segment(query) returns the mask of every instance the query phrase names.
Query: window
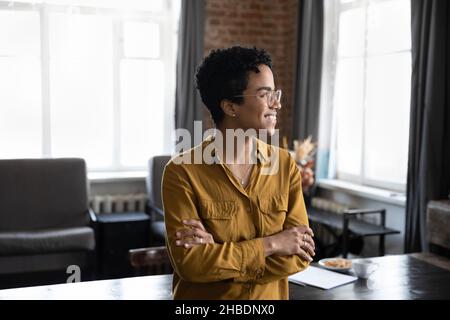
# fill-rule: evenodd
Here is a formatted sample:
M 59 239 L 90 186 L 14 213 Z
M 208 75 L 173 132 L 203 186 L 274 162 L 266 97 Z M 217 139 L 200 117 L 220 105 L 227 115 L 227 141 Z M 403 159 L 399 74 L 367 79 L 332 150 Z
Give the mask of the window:
M 411 70 L 411 59 L 410 0 L 348 0 L 346 1 L 326 2 L 325 23 L 324 71 L 322 100 L 322 105 L 326 104 L 325 109 L 332 110 L 330 151 L 331 173 L 335 178 L 373 186 L 402 191 L 405 189 L 407 171 Z
M 86 159 L 90 171 L 124 171 L 145 169 L 148 160 L 151 156 L 170 152 L 175 90 L 176 39 L 180 3 L 176 0 L 129 1 L 119 0 L 60 0 L 46 1 L 27 0 L 19 2 L 0 1 L 0 120 L 0 158 L 79 157 Z
M 41 147 L 43 139 L 42 132 L 41 89 L 41 78 L 39 16 L 37 12 L 10 11 L 0 10 L 0 133 L 0 158 L 15 157 L 35 157 L 41 155 Z

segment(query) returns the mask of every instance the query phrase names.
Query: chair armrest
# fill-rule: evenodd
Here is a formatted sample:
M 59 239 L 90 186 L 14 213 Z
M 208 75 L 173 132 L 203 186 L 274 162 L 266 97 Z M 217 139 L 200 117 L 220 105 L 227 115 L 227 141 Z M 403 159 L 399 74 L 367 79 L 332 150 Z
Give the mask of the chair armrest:
M 94 211 L 89 206 L 88 210 L 89 218 L 89 225 L 92 229 L 94 233 L 95 243 L 94 253 L 93 258 L 94 273 L 97 273 L 98 264 L 99 262 L 97 261 L 98 257 L 97 255 L 99 242 L 98 221 L 97 217 Z
M 97 223 L 97 217 L 95 213 L 92 209 L 93 208 L 89 208 L 88 210 L 91 224 L 92 223 Z
M 94 231 L 94 232 L 96 239 L 97 244 L 98 242 L 98 221 L 97 216 L 94 211 L 90 208 L 88 208 L 89 217 L 90 221 L 89 220 L 89 225 Z
M 348 225 L 348 220 L 351 216 L 355 216 L 359 214 L 376 214 L 376 213 L 381 215 L 381 220 L 380 225 L 384 227 L 385 227 L 386 219 L 386 209 L 380 208 L 378 209 L 348 209 L 344 211 L 344 229 L 349 226 Z
M 381 214 L 386 211 L 384 210 L 386 209 L 348 209 L 344 211 L 344 215 L 353 216 L 353 215 L 364 214 L 370 214 L 379 213 Z
M 151 215 L 152 210 L 154 212 L 162 217 L 164 217 L 164 211 L 155 205 L 149 202 L 148 201 L 146 205 L 147 207 L 147 212 Z

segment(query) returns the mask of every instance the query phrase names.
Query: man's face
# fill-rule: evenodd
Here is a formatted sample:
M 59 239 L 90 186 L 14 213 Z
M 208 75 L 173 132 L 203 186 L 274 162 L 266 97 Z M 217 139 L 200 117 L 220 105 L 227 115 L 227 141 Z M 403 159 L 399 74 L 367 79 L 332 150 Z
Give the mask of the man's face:
M 272 71 L 268 66 L 262 64 L 257 67 L 260 71 L 259 73 L 251 72 L 249 73 L 247 89 L 241 94 L 245 96 L 242 104 L 238 105 L 238 115 L 237 119 L 239 127 L 245 130 L 249 129 L 253 129 L 257 130 L 262 129 L 267 129 L 269 135 L 274 135 L 277 118 L 277 112 L 281 107 L 280 103 L 276 101 L 269 107 L 268 102 L 271 91 L 275 90 L 274 79 Z

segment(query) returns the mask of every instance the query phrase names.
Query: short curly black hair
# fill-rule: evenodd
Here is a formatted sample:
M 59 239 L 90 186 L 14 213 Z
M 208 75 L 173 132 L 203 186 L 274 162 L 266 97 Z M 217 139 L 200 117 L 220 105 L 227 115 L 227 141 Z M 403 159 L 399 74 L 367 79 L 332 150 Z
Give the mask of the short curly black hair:
M 233 97 L 240 94 L 247 88 L 249 71 L 259 73 L 258 65 L 265 64 L 272 70 L 272 61 L 270 55 L 265 49 L 249 48 L 238 46 L 234 46 L 229 48 L 213 50 L 208 55 L 202 62 L 197 69 L 196 78 L 196 86 L 200 93 L 201 99 L 208 109 L 216 125 L 220 123 L 224 117 L 224 113 L 220 105 L 222 100 L 226 99 L 232 102 L 239 104 L 243 102 L 243 97 Z

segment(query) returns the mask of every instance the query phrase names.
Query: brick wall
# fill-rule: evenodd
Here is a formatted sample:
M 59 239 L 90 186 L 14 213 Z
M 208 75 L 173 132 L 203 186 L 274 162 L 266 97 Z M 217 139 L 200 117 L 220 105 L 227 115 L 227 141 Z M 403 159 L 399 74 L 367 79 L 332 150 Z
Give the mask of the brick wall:
M 282 103 L 282 108 L 279 114 L 278 126 L 280 130 L 280 138 L 285 136 L 290 140 L 292 128 L 293 88 L 294 82 L 297 24 L 298 0 L 206 0 L 206 14 L 204 43 L 205 47 L 205 55 L 212 49 L 227 47 L 232 45 L 253 46 L 264 48 L 271 54 L 273 61 L 273 68 L 276 87 L 283 90 Z

